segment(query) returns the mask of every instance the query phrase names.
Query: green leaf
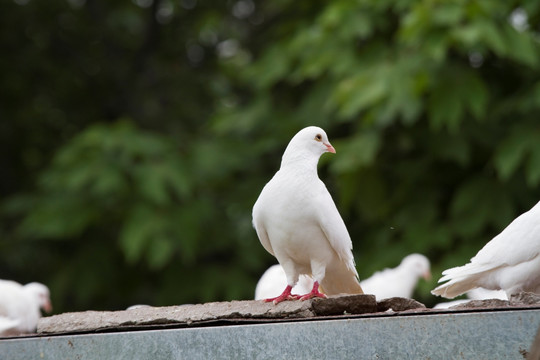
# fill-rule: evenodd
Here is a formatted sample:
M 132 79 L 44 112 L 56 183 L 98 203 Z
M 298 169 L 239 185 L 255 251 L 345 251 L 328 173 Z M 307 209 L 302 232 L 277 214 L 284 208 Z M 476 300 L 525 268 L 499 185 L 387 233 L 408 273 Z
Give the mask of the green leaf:
M 494 165 L 500 177 L 504 180 L 509 179 L 517 170 L 524 161 L 532 141 L 535 144 L 537 140 L 536 136 L 531 136 L 531 134 L 535 134 L 527 127 L 516 127 L 501 143 L 497 149 L 494 158 Z
M 332 171 L 339 173 L 349 172 L 357 169 L 360 167 L 372 164 L 379 150 L 380 142 L 379 133 L 372 131 L 367 132 L 362 132 L 356 135 L 345 143 L 341 141 L 336 141 L 335 144 L 336 151 L 339 151 L 339 156 L 332 162 L 331 167 Z
M 538 186 L 540 183 L 540 141 L 535 141 L 534 144 L 531 144 L 531 150 L 529 158 L 527 162 L 526 171 L 527 181 L 528 185 L 532 188 Z

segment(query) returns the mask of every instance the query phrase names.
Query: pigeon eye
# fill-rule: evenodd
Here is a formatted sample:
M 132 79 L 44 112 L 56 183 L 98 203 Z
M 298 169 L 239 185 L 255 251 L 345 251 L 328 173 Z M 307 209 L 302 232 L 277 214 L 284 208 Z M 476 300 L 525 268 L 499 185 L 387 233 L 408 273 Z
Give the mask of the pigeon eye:
M 322 140 L 322 136 L 319 134 L 318 133 L 315 137 L 316 142 L 317 141 L 321 141 Z

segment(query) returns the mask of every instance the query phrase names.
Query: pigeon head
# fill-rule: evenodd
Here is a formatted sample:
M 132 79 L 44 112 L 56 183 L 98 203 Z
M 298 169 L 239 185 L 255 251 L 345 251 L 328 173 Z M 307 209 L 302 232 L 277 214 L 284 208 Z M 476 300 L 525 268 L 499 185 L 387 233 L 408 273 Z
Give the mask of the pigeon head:
M 52 305 L 50 299 L 50 293 L 48 288 L 45 285 L 35 282 L 24 285 L 24 291 L 28 293 L 36 302 L 40 307 L 42 309 L 48 313 L 52 312 Z
M 314 126 L 310 126 L 299 131 L 290 141 L 286 149 L 282 159 L 282 166 L 286 164 L 299 161 L 310 162 L 314 160 L 316 165 L 321 155 L 326 152 L 336 153 L 336 151 L 329 141 L 326 133 L 323 129 Z
M 429 260 L 423 255 L 419 254 L 412 254 L 407 256 L 402 260 L 401 265 L 402 266 L 409 271 L 420 277 L 420 276 L 427 280 L 431 279 L 430 264 Z

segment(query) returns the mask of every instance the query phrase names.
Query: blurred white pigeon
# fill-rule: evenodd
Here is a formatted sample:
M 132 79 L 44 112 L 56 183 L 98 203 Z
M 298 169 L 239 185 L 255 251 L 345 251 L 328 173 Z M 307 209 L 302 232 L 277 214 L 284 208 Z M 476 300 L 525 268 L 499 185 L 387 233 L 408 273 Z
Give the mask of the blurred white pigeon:
M 509 298 L 514 294 L 525 291 L 536 293 L 540 293 L 540 201 L 533 208 L 519 216 L 506 227 L 503 231 L 484 246 L 466 265 L 445 270 L 439 282 L 449 281 L 432 290 L 432 294 L 448 298 L 452 298 L 478 287 L 482 287 L 491 290 L 504 290 Z
M 20 321 L 15 319 L 11 319 L 4 317 L 0 317 L 0 336 L 6 335 L 12 332 L 16 332 L 15 328 L 19 325 Z
M 50 299 L 49 290 L 45 285 L 35 282 L 24 285 L 24 286 L 14 281 L 6 280 L 0 280 L 0 335 L 13 332 L 20 333 L 30 333 L 36 330 L 37 323 L 41 315 L 40 308 L 49 313 L 52 309 Z
M 268 268 L 261 277 L 258 282 L 255 291 L 255 300 L 259 300 L 278 297 L 282 290 L 287 284 L 286 274 L 280 264 L 275 264 Z M 313 282 L 312 278 L 306 275 L 300 275 L 298 282 L 292 289 L 291 292 L 303 294 L 310 292 L 313 286 Z
M 346 227 L 329 192 L 317 174 L 317 166 L 320 156 L 326 152 L 336 153 L 323 129 L 316 127 L 307 127 L 298 132 L 289 143 L 283 155 L 280 169 L 264 187 L 253 208 L 253 224 L 262 245 L 270 253 L 276 257 L 286 273 L 287 285 L 283 293 L 275 298 L 265 299 L 276 303 L 290 299 L 308 299 L 314 297 L 326 297 L 319 290 L 319 285 L 324 293 L 329 295 L 342 293 L 362 294 L 352 252 L 352 243 Z M 291 291 L 302 273 L 313 277 L 314 283 L 311 292 L 302 296 L 292 295 Z
M 424 255 L 418 254 L 410 254 L 404 258 L 397 267 L 376 272 L 370 277 L 360 282 L 363 289 L 366 294 L 372 294 L 376 296 L 377 300 L 393 297 L 411 298 L 420 277 L 429 280 L 431 277 L 429 260 Z

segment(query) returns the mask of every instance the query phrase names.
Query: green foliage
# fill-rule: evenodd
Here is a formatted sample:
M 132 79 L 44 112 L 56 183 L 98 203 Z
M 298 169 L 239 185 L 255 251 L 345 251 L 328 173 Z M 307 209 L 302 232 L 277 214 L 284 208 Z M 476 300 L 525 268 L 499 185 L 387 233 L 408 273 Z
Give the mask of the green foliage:
M 538 35 L 540 7 L 535 1 L 489 2 L 476 0 L 444 1 L 333 1 L 223 2 L 199 3 L 158 1 L 149 2 L 96 1 L 80 2 L 2 2 L 0 10 L 3 27 L 26 30 L 3 32 L 0 39 L 7 50 L 0 60 L 3 76 L 0 94 L 5 103 L 1 108 L 0 153 L 4 173 L 0 181 L 0 277 L 26 281 L 38 280 L 50 284 L 57 309 L 118 308 L 135 303 L 169 304 L 252 297 L 256 280 L 274 259 L 262 249 L 251 226 L 251 208 L 258 194 L 279 166 L 280 156 L 292 135 L 306 125 L 324 126 L 338 154 L 322 156 L 319 174 L 332 192 L 353 239 L 355 255 L 361 277 L 397 263 L 410 252 L 425 253 L 433 262 L 434 280 L 422 284 L 416 297 L 430 305 L 438 300 L 428 294 L 442 269 L 462 264 L 515 217 L 538 201 L 540 177 L 540 92 Z M 526 23 L 511 25 L 516 14 L 527 14 Z

